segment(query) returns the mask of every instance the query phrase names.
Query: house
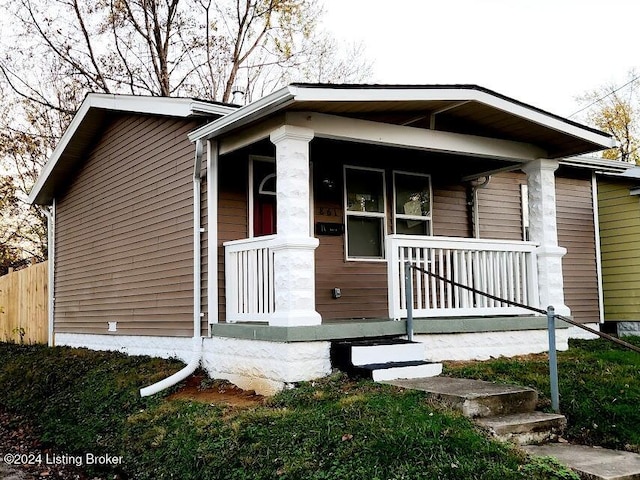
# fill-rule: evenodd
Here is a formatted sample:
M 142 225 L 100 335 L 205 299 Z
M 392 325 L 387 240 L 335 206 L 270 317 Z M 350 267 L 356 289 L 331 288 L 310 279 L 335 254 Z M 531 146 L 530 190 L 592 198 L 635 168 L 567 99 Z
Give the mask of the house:
M 604 309 L 604 322 L 611 325 L 610 329 L 621 335 L 640 335 L 640 296 L 637 289 L 640 284 L 640 204 L 638 196 L 640 192 L 640 168 L 629 164 L 623 164 L 626 168 L 622 173 L 604 172 L 598 175 L 599 224 L 602 260 L 602 274 Z
M 501 297 L 536 307 L 554 306 L 557 312 L 596 326 L 601 321 L 594 191 L 595 170 L 617 170 L 607 163 L 575 156 L 612 147 L 611 136 L 474 85 L 398 86 L 293 84 L 241 108 L 192 100 L 88 95 L 31 192 L 31 202 L 51 206 L 52 315 L 50 320 L 56 344 L 177 357 L 189 362 L 186 372 L 201 364 L 212 375 L 261 392 L 274 392 L 287 383 L 321 377 L 331 371 L 330 345 L 333 340 L 400 336 L 407 332 L 402 268 L 406 259 L 443 277 L 480 288 Z M 414 274 L 415 338 L 426 345 L 426 360 L 482 358 L 547 350 L 546 319 L 522 309 L 474 295 L 423 274 Z M 566 348 L 571 329 L 558 331 L 561 348 Z

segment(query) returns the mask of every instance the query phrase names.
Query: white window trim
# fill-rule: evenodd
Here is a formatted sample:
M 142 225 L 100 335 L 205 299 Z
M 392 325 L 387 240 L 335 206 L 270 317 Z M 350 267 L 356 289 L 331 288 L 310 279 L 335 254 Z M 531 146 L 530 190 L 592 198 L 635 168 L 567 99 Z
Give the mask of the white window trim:
M 343 185 L 344 225 L 345 230 L 344 243 L 345 261 L 366 262 L 386 262 L 385 253 L 385 244 L 388 233 L 387 216 L 387 207 L 386 171 L 383 169 L 364 167 L 344 164 L 343 167 Z M 346 173 L 347 169 L 378 172 L 382 174 L 383 211 L 384 212 L 366 212 L 348 211 L 347 188 L 347 177 Z M 358 216 L 372 218 L 381 218 L 383 222 L 383 229 L 381 241 L 381 245 L 382 257 L 351 257 L 348 253 L 348 216 Z
M 254 194 L 253 190 L 254 182 L 254 162 L 258 161 L 275 164 L 276 159 L 274 157 L 255 155 L 249 155 L 248 176 L 248 234 L 249 232 L 248 238 L 254 238 Z
M 397 170 L 392 171 L 393 177 L 393 220 L 392 225 L 395 234 L 397 229 L 396 225 L 398 219 L 407 220 L 428 221 L 429 229 L 428 235 L 433 237 L 433 222 L 432 218 L 433 214 L 433 195 L 431 174 L 427 174 Z M 422 216 L 397 214 L 396 209 L 397 194 L 396 183 L 396 174 L 411 176 L 418 176 L 428 178 L 430 209 L 430 213 L 428 217 Z

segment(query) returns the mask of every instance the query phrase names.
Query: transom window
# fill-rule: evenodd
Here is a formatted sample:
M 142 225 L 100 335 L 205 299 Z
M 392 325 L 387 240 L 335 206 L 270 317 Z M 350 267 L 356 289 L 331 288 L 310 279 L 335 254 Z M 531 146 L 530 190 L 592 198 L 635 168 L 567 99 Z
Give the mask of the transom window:
M 393 172 L 394 182 L 394 221 L 396 234 L 425 235 L 432 235 L 432 205 L 431 180 L 429 175 L 414 173 L 395 171 Z
M 345 166 L 344 170 L 345 186 L 345 193 L 346 253 L 347 259 L 384 259 L 384 246 L 386 207 L 385 194 L 385 179 L 384 170 Z

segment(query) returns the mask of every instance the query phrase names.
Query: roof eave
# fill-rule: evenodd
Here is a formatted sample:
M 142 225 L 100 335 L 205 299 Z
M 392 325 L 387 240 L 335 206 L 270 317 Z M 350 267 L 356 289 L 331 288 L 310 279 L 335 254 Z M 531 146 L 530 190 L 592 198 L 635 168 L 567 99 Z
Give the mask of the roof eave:
M 582 156 L 570 157 L 560 160 L 561 165 L 590 169 L 596 172 L 596 173 L 617 176 L 622 175 L 629 170 L 635 167 L 635 165 L 617 160 L 611 160 L 584 155 Z
M 216 120 L 193 131 L 188 136 L 189 140 L 193 142 L 200 140 L 206 140 L 214 138 L 230 130 L 236 129 L 249 123 L 263 118 L 285 107 L 294 101 L 296 95 L 297 87 L 287 86 L 254 102 L 240 108 L 226 116 Z
M 29 204 L 45 205 L 51 203 L 51 196 L 42 191 L 61 158 L 92 109 L 177 117 L 184 118 L 203 115 L 226 115 L 235 111 L 236 107 L 210 103 L 186 98 L 146 97 L 141 97 L 130 95 L 124 95 L 89 93 L 85 98 L 42 170 L 28 197 Z
M 615 139 L 603 132 L 590 128 L 484 89 L 472 86 L 448 86 L 441 88 L 400 87 L 378 88 L 358 88 L 352 85 L 348 88 L 332 87 L 306 87 L 302 84 L 293 84 L 240 109 L 233 113 L 191 132 L 188 137 L 192 141 L 210 139 L 276 112 L 295 102 L 384 101 L 416 101 L 433 100 L 456 101 L 470 100 L 479 102 L 542 125 L 553 130 L 578 138 L 593 145 L 592 151 L 613 148 L 617 145 Z

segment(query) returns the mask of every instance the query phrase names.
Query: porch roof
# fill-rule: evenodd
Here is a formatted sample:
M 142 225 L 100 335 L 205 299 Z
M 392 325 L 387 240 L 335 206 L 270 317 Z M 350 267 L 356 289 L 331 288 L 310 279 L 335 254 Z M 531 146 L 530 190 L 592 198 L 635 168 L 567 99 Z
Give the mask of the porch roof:
M 189 137 L 192 141 L 217 138 L 231 133 L 237 130 L 286 112 L 313 112 L 395 125 L 512 141 L 535 146 L 546 153 L 547 158 L 558 158 L 585 154 L 616 146 L 615 140 L 608 134 L 550 113 L 487 89 L 474 85 L 353 85 L 307 84 L 292 84 L 192 132 Z

